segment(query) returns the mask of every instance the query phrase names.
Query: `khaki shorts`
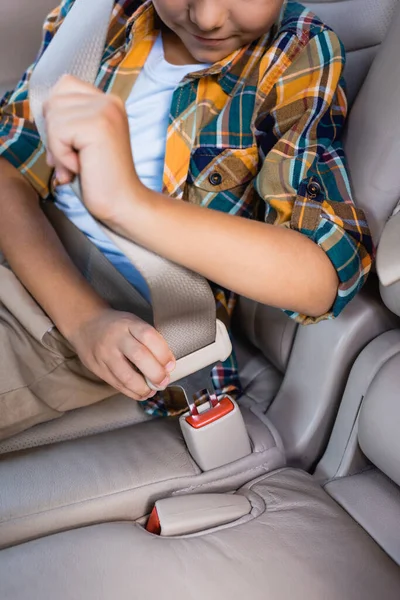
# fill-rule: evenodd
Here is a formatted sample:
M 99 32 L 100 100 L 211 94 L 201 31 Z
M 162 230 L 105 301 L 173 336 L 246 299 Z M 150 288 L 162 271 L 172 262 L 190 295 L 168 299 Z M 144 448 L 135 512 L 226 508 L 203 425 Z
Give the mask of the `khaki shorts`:
M 115 394 L 115 390 L 85 368 L 69 344 L 61 335 L 50 320 L 10 270 L 0 264 L 0 440 L 16 434 L 32 426 L 61 416 L 67 411 L 99 402 Z

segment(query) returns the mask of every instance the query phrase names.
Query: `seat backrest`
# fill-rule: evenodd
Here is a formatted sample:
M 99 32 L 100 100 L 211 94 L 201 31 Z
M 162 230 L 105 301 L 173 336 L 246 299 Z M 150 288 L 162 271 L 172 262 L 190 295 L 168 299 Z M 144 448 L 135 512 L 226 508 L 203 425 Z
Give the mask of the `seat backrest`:
M 337 33 L 346 48 L 347 56 L 345 75 L 349 101 L 353 102 L 365 78 L 382 42 L 385 37 L 392 19 L 398 0 L 307 0 L 302 3 L 314 12 Z
M 6 91 L 13 89 L 15 85 L 28 66 L 34 60 L 39 48 L 41 39 L 41 27 L 46 16 L 57 4 L 59 0 L 3 0 L 0 4 L 0 99 Z
M 358 206 L 364 209 L 375 243 L 378 243 L 383 229 L 387 221 L 392 214 L 400 198 L 400 170 L 398 164 L 398 158 L 400 154 L 400 112 L 399 108 L 400 86 L 399 38 L 400 34 L 400 4 L 397 0 L 397 9 L 393 16 L 390 29 L 372 66 L 350 114 L 346 142 L 346 151 L 354 195 Z
M 384 365 L 375 378 L 368 390 L 361 407 L 358 432 L 360 446 L 364 453 L 370 460 L 374 464 L 400 487 L 400 438 L 399 434 L 400 412 L 399 392 L 400 388 L 400 355 L 396 354 Z
M 317 470 L 317 477 L 324 475 L 330 479 L 324 488 L 367 532 L 400 566 L 400 439 L 399 435 L 400 409 L 399 399 L 400 379 L 400 331 L 391 331 L 373 341 L 360 356 L 352 372 L 327 453 L 331 454 L 330 463 L 338 467 L 339 473 L 323 471 L 329 464 L 329 460 L 323 458 Z M 356 371 L 364 371 L 364 379 L 368 379 L 370 372 L 375 370 L 370 383 L 364 388 L 361 379 L 356 386 Z M 364 368 L 373 361 L 378 365 L 367 373 Z M 353 396 L 358 392 L 363 392 L 365 396 Z M 337 456 L 332 461 L 334 448 Z M 337 444 L 341 436 L 342 444 Z M 349 394 L 351 387 L 354 395 Z M 353 414 L 355 409 L 359 416 Z M 338 452 L 341 446 L 343 453 Z

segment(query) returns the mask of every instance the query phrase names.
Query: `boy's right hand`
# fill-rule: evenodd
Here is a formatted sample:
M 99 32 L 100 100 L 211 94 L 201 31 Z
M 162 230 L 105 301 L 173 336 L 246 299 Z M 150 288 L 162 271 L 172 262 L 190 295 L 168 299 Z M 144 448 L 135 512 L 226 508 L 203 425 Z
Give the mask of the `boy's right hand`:
M 137 317 L 129 313 L 121 312 L 109 308 L 105 308 L 88 320 L 84 321 L 68 338 L 83 364 L 96 375 L 117 390 L 135 400 L 144 400 L 155 395 L 154 391 L 149 388 L 143 376 L 159 387 L 164 388 L 168 385 L 170 379 L 169 374 L 175 367 L 175 359 L 164 338 L 151 326 Z M 134 369 L 133 364 L 139 369 L 140 373 Z

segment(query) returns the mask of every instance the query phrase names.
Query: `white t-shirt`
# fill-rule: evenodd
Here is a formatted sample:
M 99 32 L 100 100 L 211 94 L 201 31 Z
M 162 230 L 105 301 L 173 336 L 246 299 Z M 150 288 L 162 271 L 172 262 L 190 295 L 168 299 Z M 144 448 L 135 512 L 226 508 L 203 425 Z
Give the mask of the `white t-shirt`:
M 136 171 L 141 181 L 150 189 L 160 192 L 162 188 L 167 130 L 169 121 L 169 115 L 173 94 L 178 85 L 187 74 L 205 68 L 210 65 L 199 64 L 179 66 L 168 63 L 165 59 L 161 33 L 155 42 L 144 66 L 136 81 L 126 102 L 126 109 L 128 117 L 132 151 Z M 149 291 L 145 280 L 120 251 L 103 233 L 93 218 L 68 185 L 56 187 L 55 196 L 55 203 L 74 224 L 92 241 L 131 284 L 150 302 Z

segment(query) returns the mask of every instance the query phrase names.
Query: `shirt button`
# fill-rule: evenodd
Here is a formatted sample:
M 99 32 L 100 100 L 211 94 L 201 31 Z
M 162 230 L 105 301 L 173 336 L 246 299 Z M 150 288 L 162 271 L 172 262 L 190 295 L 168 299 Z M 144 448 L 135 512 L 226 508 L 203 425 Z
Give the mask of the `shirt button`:
M 322 191 L 321 187 L 319 183 L 314 181 L 312 181 L 308 184 L 307 189 L 307 191 L 308 195 L 312 198 L 316 198 L 321 192 Z
M 216 172 L 212 172 L 209 176 L 209 182 L 212 184 L 210 185 L 216 186 L 220 185 L 222 182 L 222 176 L 219 172 L 215 171 Z

